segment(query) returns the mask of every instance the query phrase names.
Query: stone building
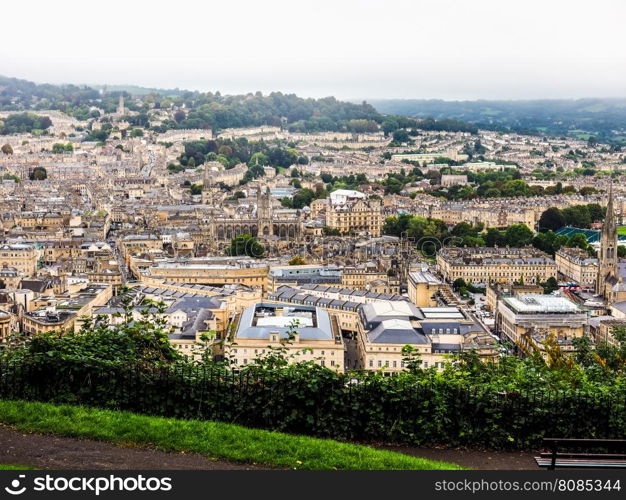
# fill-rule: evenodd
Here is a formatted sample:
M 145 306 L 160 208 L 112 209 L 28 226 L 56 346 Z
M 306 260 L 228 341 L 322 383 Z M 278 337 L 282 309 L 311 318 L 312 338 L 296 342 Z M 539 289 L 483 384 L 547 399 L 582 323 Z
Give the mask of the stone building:
M 230 217 L 223 215 L 212 216 L 208 221 L 210 234 L 215 241 L 228 241 L 240 234 L 249 234 L 258 238 L 269 238 L 274 237 L 281 240 L 293 240 L 299 238 L 302 233 L 302 221 L 300 215 L 281 217 L 274 211 L 270 189 L 268 187 L 264 192 L 259 186 L 257 193 L 255 211 L 251 214 Z
M 410 299 L 413 304 L 419 307 L 433 307 L 437 305 L 436 294 L 446 286 L 442 281 L 427 270 L 411 272 L 408 275 L 407 291 Z
M 595 292 L 606 300 L 609 305 L 626 300 L 626 283 L 624 283 L 622 275 L 619 273 L 617 249 L 618 245 L 617 227 L 613 199 L 613 185 L 611 184 L 610 188 L 605 220 L 601 230 L 600 248 L 598 254 L 598 270 L 595 287 Z
M 403 371 L 406 367 L 406 360 L 408 356 L 404 351 L 405 346 L 410 346 L 424 368 L 434 367 L 441 370 L 446 363 L 451 362 L 451 356 L 466 351 L 472 351 L 485 360 L 494 361 L 497 355 L 496 346 L 491 336 L 471 318 L 457 307 L 418 308 L 409 302 L 393 301 L 366 304 L 359 308 L 359 317 L 357 339 L 358 362 L 355 368 L 370 371 L 376 371 L 391 374 Z
M 338 193 L 334 191 L 331 195 L 330 201 L 326 207 L 326 224 L 327 228 L 337 231 L 342 234 L 354 234 L 359 233 L 366 234 L 371 237 L 377 237 L 381 236 L 383 218 L 382 217 L 381 203 L 379 199 L 365 198 L 362 194 L 355 191 L 352 192 L 345 190 L 348 194 L 342 197 L 332 197 Z M 357 193 L 351 196 L 350 193 Z
M 563 247 L 555 253 L 555 261 L 559 275 L 566 280 L 576 283 L 582 288 L 590 288 L 595 289 L 598 273 L 598 258 L 590 257 L 587 251 L 577 248 L 571 248 Z
M 583 336 L 588 322 L 588 317 L 587 313 L 570 300 L 562 296 L 525 293 L 502 298 L 498 301 L 496 319 L 496 330 L 502 338 L 511 342 L 527 355 L 537 352 L 546 357 L 546 351 L 545 342 L 552 336 L 561 350 L 567 354 L 575 351 L 572 340 Z
M 0 246 L 0 268 L 4 267 L 16 269 L 21 277 L 30 277 L 36 275 L 38 257 L 38 253 L 33 245 L 21 244 L 4 244 Z
M 267 354 L 274 348 L 285 348 L 290 362 L 303 361 L 311 361 L 338 372 L 344 373 L 344 355 L 345 347 L 336 318 L 321 308 L 302 305 L 289 305 L 262 302 L 251 306 L 235 316 L 231 333 L 224 345 L 224 356 L 236 366 L 244 366 L 250 364 L 257 358 Z
M 551 277 L 556 277 L 557 271 L 555 262 L 545 253 L 532 247 L 512 248 L 505 247 L 501 248 L 496 247 L 472 248 L 444 247 L 437 254 L 436 260 L 440 271 L 445 278 L 451 282 L 459 278 L 475 284 L 502 283 L 512 283 L 519 282 L 529 284 L 544 282 Z

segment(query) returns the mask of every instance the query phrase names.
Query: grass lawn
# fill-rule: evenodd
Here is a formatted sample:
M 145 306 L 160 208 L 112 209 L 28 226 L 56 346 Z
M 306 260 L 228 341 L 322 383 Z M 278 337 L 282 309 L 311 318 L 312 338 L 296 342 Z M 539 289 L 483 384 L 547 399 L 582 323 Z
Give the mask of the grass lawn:
M 0 421 L 25 432 L 52 433 L 70 437 L 87 438 L 128 446 L 151 446 L 161 450 L 175 452 L 193 452 L 215 459 L 261 464 L 283 468 L 307 469 L 382 470 L 454 470 L 462 467 L 450 463 L 433 461 L 369 447 L 327 440 L 247 428 L 235 425 L 215 422 L 153 417 L 118 411 L 102 410 L 76 406 L 1 400 L 0 405 Z
M 626 235 L 626 226 L 618 226 L 617 229 L 617 234 L 620 235 Z
M 7 464 L 0 464 L 0 470 L 36 470 L 35 468 L 28 466 L 15 465 Z

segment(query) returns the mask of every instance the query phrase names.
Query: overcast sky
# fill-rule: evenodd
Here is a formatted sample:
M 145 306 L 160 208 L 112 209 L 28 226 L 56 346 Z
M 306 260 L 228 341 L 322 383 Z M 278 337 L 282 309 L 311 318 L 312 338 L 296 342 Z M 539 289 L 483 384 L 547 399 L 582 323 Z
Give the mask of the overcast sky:
M 110 0 L 99 2 L 64 0 L 35 2 L 22 0 L 2 2 L 2 43 L 0 47 L 0 74 L 49 83 L 133 84 L 161 88 L 182 88 L 238 93 L 279 90 L 314 97 L 333 95 L 343 99 L 382 98 L 504 99 L 626 96 L 626 42 L 624 38 L 626 0 L 376 0 L 186 0 L 166 1 Z

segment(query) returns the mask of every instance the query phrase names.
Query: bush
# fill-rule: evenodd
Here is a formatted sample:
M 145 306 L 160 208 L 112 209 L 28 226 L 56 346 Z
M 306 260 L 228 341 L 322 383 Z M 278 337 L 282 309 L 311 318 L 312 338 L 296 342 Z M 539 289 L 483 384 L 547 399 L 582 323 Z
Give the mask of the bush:
M 618 345 L 593 345 L 585 338 L 576 343 L 578 353 L 574 358 L 563 355 L 555 341 L 547 345 L 548 361 L 538 356 L 523 359 L 503 355 L 497 363 L 485 363 L 472 351 L 455 356 L 441 371 L 421 368 L 421 360 L 408 349 L 403 350 L 407 371 L 388 378 L 377 372 L 338 374 L 311 361 L 289 364 L 286 347 L 272 348 L 268 353 L 235 372 L 227 362 L 214 362 L 207 349 L 199 362 L 184 359 L 170 346 L 161 315 L 163 304 L 145 303 L 145 319 L 131 321 L 129 296 L 121 295 L 126 321 L 115 327 L 88 324 L 78 334 L 46 334 L 12 340 L 0 353 L 0 398 L 84 405 L 168 417 L 223 421 L 244 426 L 351 441 L 497 448 L 530 449 L 539 446 L 542 437 L 597 438 L 620 438 L 626 435 L 626 329 L 618 328 L 612 333 Z
M 236 373 L 214 365 L 195 366 L 189 363 L 147 366 L 66 359 L 54 355 L 0 364 L 0 396 L 4 398 L 75 404 L 131 411 L 150 415 L 223 421 L 251 427 L 344 440 L 368 442 L 406 443 L 422 445 L 471 446 L 494 448 L 535 448 L 543 436 L 590 437 L 621 437 L 626 433 L 625 392 L 623 387 L 615 393 L 577 389 L 550 391 L 545 388 L 498 387 L 484 383 L 473 385 L 465 379 L 439 375 L 429 370 L 392 377 L 358 375 L 354 376 L 341 375 L 308 362 L 270 369 L 259 366 Z

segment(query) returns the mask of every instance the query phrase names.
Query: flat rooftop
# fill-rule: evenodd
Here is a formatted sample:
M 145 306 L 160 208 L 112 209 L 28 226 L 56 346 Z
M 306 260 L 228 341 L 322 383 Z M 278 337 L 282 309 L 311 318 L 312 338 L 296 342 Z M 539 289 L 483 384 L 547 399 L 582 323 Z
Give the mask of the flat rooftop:
M 278 332 L 281 339 L 289 338 L 289 331 L 292 326 L 303 340 L 334 340 L 329 314 L 320 308 L 302 305 L 288 305 L 263 302 L 252 305 L 243 311 L 236 332 L 236 338 L 245 339 L 268 339 L 271 332 Z
M 424 270 L 422 271 L 413 272 L 409 273 L 409 277 L 413 282 L 418 283 L 439 284 L 442 282 L 429 271 Z
M 582 313 L 582 310 L 572 301 L 564 297 L 551 295 L 529 294 L 519 294 L 515 296 L 503 298 L 503 301 L 512 309 L 519 313 L 558 313 L 563 314 Z

